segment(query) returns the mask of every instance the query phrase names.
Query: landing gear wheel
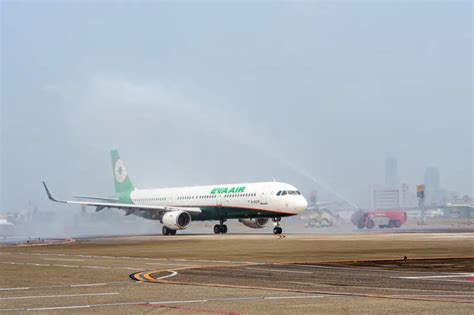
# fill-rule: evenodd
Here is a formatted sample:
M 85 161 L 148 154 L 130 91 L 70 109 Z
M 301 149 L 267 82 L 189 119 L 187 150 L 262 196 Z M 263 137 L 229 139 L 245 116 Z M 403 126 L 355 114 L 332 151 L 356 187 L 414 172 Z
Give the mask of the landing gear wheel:
M 228 230 L 226 225 L 225 224 L 219 225 L 221 224 L 216 224 L 214 227 L 214 233 L 217 234 L 226 234 Z
M 277 226 L 275 228 L 274 226 L 273 233 L 276 235 L 282 234 L 282 228 Z
M 221 225 L 220 227 L 220 231 L 222 234 L 226 234 L 228 229 L 227 230 L 227 226 L 225 225 Z
M 273 218 L 272 221 L 274 222 L 275 226 L 273 230 L 273 232 L 275 235 L 279 235 L 282 234 L 282 228 L 280 226 L 281 217 L 275 217 L 277 218 Z
M 176 235 L 176 230 L 170 229 L 165 226 L 163 226 L 162 229 L 162 234 L 165 235 Z

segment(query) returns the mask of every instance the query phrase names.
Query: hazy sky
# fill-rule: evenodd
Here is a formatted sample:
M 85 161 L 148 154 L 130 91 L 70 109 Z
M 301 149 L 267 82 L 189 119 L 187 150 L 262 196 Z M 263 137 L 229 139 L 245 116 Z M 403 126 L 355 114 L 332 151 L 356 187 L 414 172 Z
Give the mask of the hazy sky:
M 113 191 L 109 149 L 118 148 L 136 187 L 154 187 L 273 180 L 287 181 L 307 192 L 316 186 L 308 177 L 313 177 L 334 188 L 349 199 L 363 205 L 367 203 L 368 184 L 384 183 L 384 160 L 389 153 L 398 159 L 400 180 L 414 186 L 422 181 L 425 167 L 433 165 L 440 169 L 442 188 L 472 194 L 473 186 L 472 20 L 473 8 L 470 1 L 316 2 L 170 2 L 133 2 L 91 1 L 81 4 L 75 1 L 27 2 L 1 1 L 1 116 L 1 209 L 24 208 L 30 199 L 42 206 L 58 207 L 47 202 L 40 181 L 47 180 L 53 192 L 61 198 L 77 194 L 110 195 Z

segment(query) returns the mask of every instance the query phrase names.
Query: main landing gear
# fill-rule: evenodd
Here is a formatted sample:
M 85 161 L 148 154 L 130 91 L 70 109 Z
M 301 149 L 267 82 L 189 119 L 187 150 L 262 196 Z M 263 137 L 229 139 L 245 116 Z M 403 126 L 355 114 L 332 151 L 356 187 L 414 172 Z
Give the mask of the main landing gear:
M 227 220 L 222 220 L 221 218 L 220 223 L 221 224 L 216 224 L 214 227 L 214 233 L 217 234 L 226 234 L 228 229 L 227 230 L 227 226 L 223 223 Z
M 275 217 L 277 218 L 273 218 L 272 221 L 274 222 L 275 226 L 273 229 L 273 233 L 276 235 L 278 235 L 282 234 L 283 231 L 281 227 L 280 228 L 280 224 L 281 218 L 279 217 Z
M 162 234 L 165 235 L 176 235 L 176 230 L 170 229 L 165 226 L 163 226 L 162 229 Z

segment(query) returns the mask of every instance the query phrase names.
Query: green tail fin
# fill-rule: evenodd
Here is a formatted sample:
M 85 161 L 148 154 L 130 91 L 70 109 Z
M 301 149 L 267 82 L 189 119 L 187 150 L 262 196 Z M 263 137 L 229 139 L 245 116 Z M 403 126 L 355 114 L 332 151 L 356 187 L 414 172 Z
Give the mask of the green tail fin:
M 131 192 L 135 189 L 129 177 L 123 162 L 122 161 L 117 150 L 111 150 L 112 169 L 113 169 L 115 189 L 118 194 L 126 192 Z

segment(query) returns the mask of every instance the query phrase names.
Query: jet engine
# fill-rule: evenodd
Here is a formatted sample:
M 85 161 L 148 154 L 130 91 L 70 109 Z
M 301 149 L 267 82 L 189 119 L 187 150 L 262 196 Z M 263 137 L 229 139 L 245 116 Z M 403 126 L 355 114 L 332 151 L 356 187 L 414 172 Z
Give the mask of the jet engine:
M 267 224 L 269 220 L 269 218 L 252 218 L 250 219 L 239 219 L 239 223 L 240 222 L 246 226 L 252 228 L 256 229 L 265 227 Z
M 174 230 L 182 230 L 187 228 L 191 222 L 191 216 L 188 212 L 184 211 L 169 211 L 171 212 L 167 212 L 163 215 L 162 222 L 167 228 Z

